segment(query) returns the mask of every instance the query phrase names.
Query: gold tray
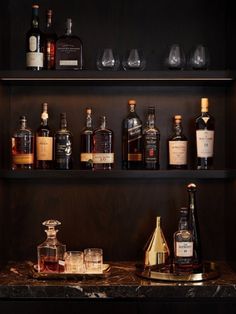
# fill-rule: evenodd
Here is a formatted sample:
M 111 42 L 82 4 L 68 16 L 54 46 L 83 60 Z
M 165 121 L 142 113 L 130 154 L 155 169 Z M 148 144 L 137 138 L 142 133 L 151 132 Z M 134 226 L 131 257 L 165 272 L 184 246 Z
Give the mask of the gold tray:
M 215 262 L 204 262 L 202 268 L 201 266 L 201 270 L 190 272 L 175 273 L 170 271 L 164 270 L 166 271 L 159 271 L 153 270 L 152 268 L 148 268 L 141 270 L 140 268 L 137 272 L 137 275 L 146 279 L 155 280 L 181 282 L 195 282 L 208 280 L 213 279 L 219 276 L 220 274 L 219 269 L 216 264 Z
M 96 273 L 89 273 L 85 272 L 79 273 L 68 273 L 64 272 L 58 273 L 53 272 L 43 273 L 39 273 L 38 270 L 37 265 L 33 265 L 32 269 L 31 267 L 30 275 L 35 279 L 44 279 L 42 280 L 50 279 L 48 280 L 55 279 L 59 279 L 63 280 L 70 279 L 81 279 L 102 278 L 107 277 L 110 273 L 111 268 L 109 264 L 103 264 L 102 267 L 102 272 Z

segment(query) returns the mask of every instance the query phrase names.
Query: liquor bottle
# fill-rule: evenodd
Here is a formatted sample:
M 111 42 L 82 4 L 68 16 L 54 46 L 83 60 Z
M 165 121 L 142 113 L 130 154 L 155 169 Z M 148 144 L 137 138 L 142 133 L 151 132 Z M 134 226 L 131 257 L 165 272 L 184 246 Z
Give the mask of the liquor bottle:
M 189 213 L 188 208 L 182 207 L 180 210 L 180 217 L 179 222 L 178 229 L 179 230 L 174 233 L 174 263 L 175 271 L 191 271 L 193 268 L 193 236 L 188 224 L 188 215 Z
M 43 225 L 47 227 L 49 229 L 45 230 L 45 231 L 47 235 L 47 239 L 41 244 L 37 246 L 38 264 L 38 272 L 43 273 L 54 273 L 63 272 L 64 270 L 64 255 L 66 251 L 66 245 L 60 243 L 57 238 L 56 235 L 58 230 L 54 228 L 62 223 L 56 220 L 48 220 L 43 222 Z
M 200 267 L 202 262 L 201 251 L 201 246 L 200 231 L 197 212 L 196 205 L 196 186 L 194 183 L 190 183 L 187 187 L 189 203 L 189 228 L 191 231 L 193 235 L 193 266 L 194 268 L 198 268 Z
M 29 31 L 27 32 L 26 37 L 26 66 L 28 69 L 35 70 L 42 70 L 43 68 L 43 58 L 44 60 L 43 53 L 43 37 L 39 27 L 39 6 L 37 5 L 33 5 L 32 8 L 32 12 L 31 27 Z
M 214 139 L 214 119 L 208 112 L 208 98 L 202 98 L 201 101 L 201 114 L 196 120 L 196 134 L 197 156 L 197 169 L 205 170 L 213 168 Z
M 114 164 L 113 138 L 113 131 L 107 128 L 106 125 L 106 118 L 107 117 L 103 116 L 99 119 L 101 120 L 100 127 L 94 130 L 93 137 L 93 169 L 96 170 L 111 170 Z
M 75 35 L 72 35 L 72 19 L 68 18 L 66 24 L 66 30 L 65 35 L 59 37 L 56 43 L 56 69 L 62 69 L 71 70 L 69 69 L 77 70 L 81 70 L 83 67 L 83 54 L 82 43 L 79 37 Z
M 56 132 L 54 137 L 55 157 L 55 168 L 58 169 L 63 170 L 67 170 L 72 169 L 72 133 L 68 130 L 67 126 L 67 122 L 66 113 L 61 113 L 60 116 L 60 129 Z
M 13 170 L 22 169 L 22 170 L 27 169 L 33 169 L 34 165 L 34 135 L 32 131 L 27 126 L 27 121 L 25 116 L 20 116 L 20 128 L 15 131 L 12 137 L 12 168 Z
M 122 127 L 122 153 L 123 169 L 142 169 L 143 151 L 142 144 L 142 122 L 137 114 L 135 110 L 136 104 L 136 100 L 129 100 L 128 104 L 129 106 L 129 113 L 127 117 L 123 120 Z
M 53 28 L 52 19 L 52 10 L 50 9 L 49 8 L 46 12 L 46 28 L 44 34 L 44 68 L 48 70 L 56 69 L 55 68 L 55 62 L 56 44 L 57 36 Z
M 53 137 L 52 132 L 48 125 L 48 106 L 47 102 L 42 104 L 41 124 L 36 133 L 36 168 L 39 169 L 48 169 L 52 168 L 53 164 Z
M 161 217 L 157 215 L 156 220 L 156 227 L 150 238 L 147 243 L 144 249 L 145 251 L 145 258 L 144 263 L 145 267 L 149 267 L 158 266 L 159 268 L 164 266 L 168 266 L 170 263 L 170 251 L 166 240 L 161 227 Z
M 159 129 L 155 127 L 155 108 L 153 107 L 149 107 L 148 109 L 148 113 L 147 124 L 143 132 L 143 146 L 144 150 L 143 155 L 144 168 L 152 170 L 159 169 L 160 165 L 159 159 L 160 143 L 160 133 Z
M 187 169 L 187 148 L 188 142 L 186 137 L 183 133 L 182 122 L 182 116 L 180 115 L 175 115 L 174 118 L 173 131 L 173 135 L 169 138 L 168 142 L 169 158 L 168 168 L 171 169 Z
M 93 138 L 92 119 L 92 115 L 91 117 L 92 112 L 91 108 L 87 108 L 86 111 L 86 124 L 84 128 L 82 129 L 81 136 L 80 155 L 80 165 L 81 169 L 88 170 L 92 169 L 93 165 Z

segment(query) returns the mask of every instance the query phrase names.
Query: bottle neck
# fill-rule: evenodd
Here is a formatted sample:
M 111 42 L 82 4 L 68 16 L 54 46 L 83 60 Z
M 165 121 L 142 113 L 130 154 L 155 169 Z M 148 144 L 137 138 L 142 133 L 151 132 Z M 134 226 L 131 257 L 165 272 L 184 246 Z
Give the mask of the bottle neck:
M 105 117 L 101 117 L 100 127 L 101 129 L 105 129 L 106 127 L 106 118 Z
M 20 119 L 20 129 L 26 129 L 27 127 L 27 123 L 26 119 Z
M 153 114 L 148 114 L 147 125 L 149 128 L 154 128 L 155 124 L 155 115 Z
M 46 28 L 47 29 L 51 29 L 52 27 L 52 15 L 51 14 L 47 14 L 46 21 L 47 19 Z
M 188 221 L 186 216 L 182 216 L 179 221 L 179 230 L 188 230 Z
M 66 36 L 70 36 L 72 33 L 72 23 L 71 19 L 67 19 L 66 26 L 66 33 L 65 31 Z
M 134 104 L 130 104 L 129 107 L 129 109 L 131 113 L 135 113 L 135 105 Z
M 183 130 L 182 128 L 182 124 L 179 122 L 175 122 L 174 126 L 173 130 L 174 128 L 174 134 L 177 135 L 181 135 Z
M 63 117 L 62 119 L 61 117 L 60 125 L 60 129 L 63 130 L 67 129 L 67 119 Z
M 31 27 L 33 28 L 37 28 L 35 29 L 39 28 L 39 21 L 38 10 L 37 8 L 33 8 L 32 11 Z

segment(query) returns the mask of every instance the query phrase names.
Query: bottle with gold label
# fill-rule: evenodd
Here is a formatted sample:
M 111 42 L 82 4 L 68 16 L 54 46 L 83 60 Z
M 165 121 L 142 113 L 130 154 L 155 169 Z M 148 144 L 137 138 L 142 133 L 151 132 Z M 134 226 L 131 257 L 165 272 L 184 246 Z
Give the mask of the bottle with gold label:
M 33 169 L 34 165 L 34 135 L 32 131 L 27 126 L 27 121 L 25 116 L 20 116 L 20 127 L 14 133 L 12 137 L 12 168 L 13 170 L 17 170 L 22 169 L 22 170 L 29 169 Z
M 48 105 L 47 103 L 43 103 L 42 105 L 41 124 L 36 133 L 36 168 L 39 169 L 48 169 L 52 168 L 53 164 L 53 135 L 51 130 L 48 125 Z
M 90 108 L 86 108 L 86 122 L 85 126 L 82 130 L 81 134 L 80 153 L 80 165 L 81 169 L 88 170 L 92 169 L 93 158 L 92 154 L 93 146 L 93 137 L 92 118 L 92 109 Z

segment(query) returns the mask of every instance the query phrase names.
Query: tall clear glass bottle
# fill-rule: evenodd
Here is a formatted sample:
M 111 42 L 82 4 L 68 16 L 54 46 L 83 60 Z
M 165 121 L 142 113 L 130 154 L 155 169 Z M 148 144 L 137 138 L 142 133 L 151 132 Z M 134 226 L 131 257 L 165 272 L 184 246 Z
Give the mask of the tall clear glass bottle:
M 159 129 L 155 126 L 155 108 L 153 107 L 149 107 L 148 110 L 147 124 L 143 131 L 143 149 L 144 147 L 143 156 L 144 168 L 147 169 L 151 170 L 155 170 L 160 168 L 159 156 L 160 148 L 160 133 Z
M 43 50 L 43 36 L 41 31 L 39 27 L 39 5 L 32 5 L 32 12 L 31 27 L 29 31 L 27 32 L 26 37 L 26 67 L 31 70 L 42 70 L 43 68 L 43 61 L 44 57 Z
M 46 12 L 46 28 L 44 34 L 44 68 L 48 70 L 50 70 L 55 69 L 55 65 L 56 45 L 57 36 L 55 31 L 53 27 L 52 18 L 53 13 L 51 9 L 48 9 Z
M 93 169 L 96 170 L 110 170 L 113 168 L 114 162 L 114 158 L 113 137 L 113 131 L 107 128 L 106 125 L 106 118 L 107 117 L 103 116 L 100 119 L 100 127 L 94 130 L 93 137 Z
M 173 135 L 169 138 L 168 143 L 168 149 L 169 157 L 168 168 L 171 169 L 187 169 L 187 150 L 188 142 L 186 137 L 183 133 L 182 120 L 182 116 L 180 115 L 175 115 L 174 118 L 173 131 Z
M 178 230 L 174 234 L 174 263 L 175 271 L 191 271 L 193 268 L 193 236 L 188 224 L 188 217 L 189 213 L 188 208 L 182 207 L 180 210 L 180 217 L 178 226 Z
M 47 227 L 49 229 L 45 230 L 45 231 L 47 235 L 47 239 L 41 244 L 37 246 L 38 262 L 38 271 L 41 272 L 49 273 L 56 272 L 63 272 L 64 270 L 64 255 L 66 251 L 66 245 L 60 243 L 57 238 L 56 234 L 59 231 L 54 228 L 62 223 L 56 220 L 48 220 L 43 222 L 43 225 Z
M 56 43 L 56 69 L 77 70 L 82 70 L 83 66 L 83 47 L 81 39 L 77 36 L 72 34 L 72 19 L 68 18 L 66 22 L 66 30 L 65 35 L 59 37 Z
M 14 133 L 12 137 L 12 169 L 15 170 L 20 170 L 20 169 L 24 170 L 29 169 L 29 170 L 34 168 L 34 135 L 31 129 L 27 127 L 27 121 L 25 116 L 20 116 L 20 127 Z
M 60 128 L 55 134 L 54 138 L 55 164 L 55 168 L 61 170 L 67 170 L 72 169 L 72 163 L 73 165 L 72 158 L 72 134 L 68 128 L 67 124 L 67 120 L 66 113 L 61 113 L 60 116 Z
M 142 122 L 135 110 L 136 106 L 136 101 L 132 99 L 128 103 L 129 109 L 129 113 L 123 121 L 122 126 L 122 163 L 123 169 L 142 169 L 143 165 L 143 153 L 142 130 Z
M 208 98 L 202 98 L 201 101 L 201 114 L 196 120 L 196 134 L 197 156 L 197 169 L 202 170 L 212 169 L 213 167 L 214 144 L 214 137 L 215 123 L 214 119 L 208 112 L 208 107 L 209 105 Z
M 81 169 L 88 170 L 92 169 L 93 165 L 93 137 L 92 118 L 92 109 L 90 108 L 86 108 L 86 123 L 84 128 L 82 129 L 81 134 L 80 153 L 80 165 Z
M 36 134 L 36 168 L 39 169 L 49 169 L 53 167 L 53 135 L 51 130 L 49 126 L 48 125 L 48 105 L 47 103 L 43 103 L 42 105 L 41 124 L 39 128 L 37 129 Z

